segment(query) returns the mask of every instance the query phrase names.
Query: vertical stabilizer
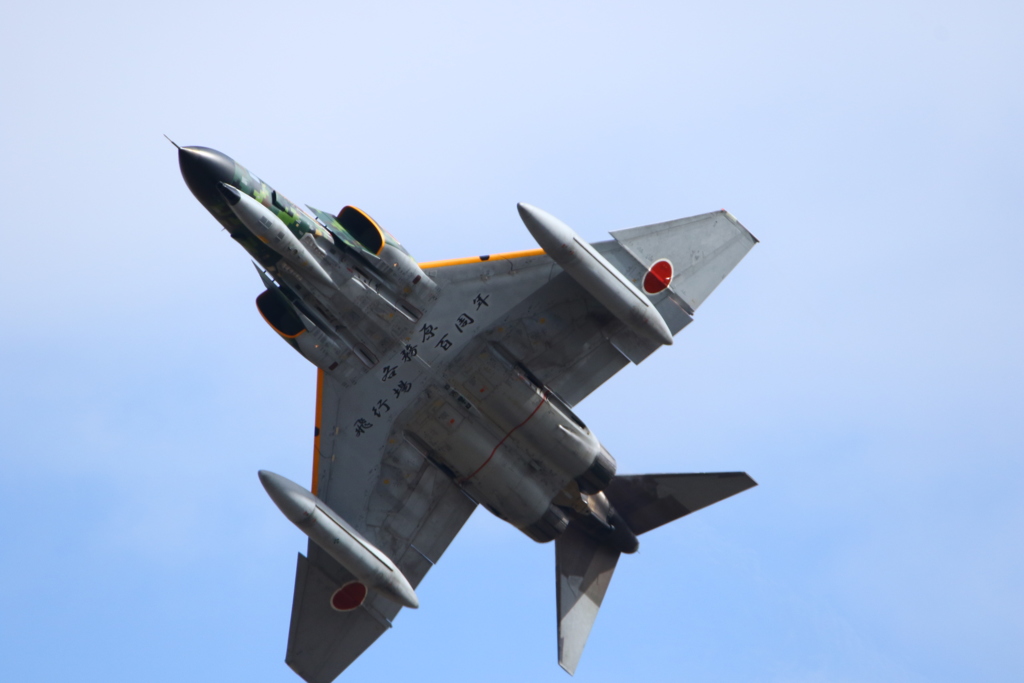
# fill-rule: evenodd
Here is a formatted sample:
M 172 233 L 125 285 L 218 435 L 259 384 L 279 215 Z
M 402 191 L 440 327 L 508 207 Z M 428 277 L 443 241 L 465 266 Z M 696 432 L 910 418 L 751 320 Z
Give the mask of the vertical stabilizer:
M 573 674 L 578 663 L 608 587 L 619 556 L 618 552 L 592 538 L 571 523 L 564 533 L 555 542 L 557 583 L 558 631 L 558 648 L 559 664 L 568 674 Z

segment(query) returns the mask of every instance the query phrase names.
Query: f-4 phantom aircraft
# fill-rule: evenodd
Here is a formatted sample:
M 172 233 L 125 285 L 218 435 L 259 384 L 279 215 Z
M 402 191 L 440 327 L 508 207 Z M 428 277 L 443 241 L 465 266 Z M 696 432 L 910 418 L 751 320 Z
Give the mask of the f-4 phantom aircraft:
M 304 211 L 225 154 L 203 147 L 178 147 L 181 172 L 190 191 L 252 257 L 266 290 L 255 299 L 260 314 L 282 339 L 318 368 L 312 484 L 310 490 L 268 471 L 259 471 L 261 482 L 281 511 L 309 537 L 307 554 L 298 556 L 286 663 L 308 683 L 330 683 L 389 628 L 402 607 L 419 607 L 415 589 L 479 504 L 539 543 L 555 541 L 559 665 L 574 673 L 620 554 L 636 552 L 643 533 L 756 485 L 745 473 L 618 475 L 616 461 L 572 408 L 629 362 L 640 363 L 690 323 L 695 311 L 757 241 L 731 214 L 722 211 L 610 233 L 614 239 L 591 244 L 554 216 L 528 204 L 518 204 L 520 216 L 541 249 L 418 264 L 398 241 L 364 211 L 348 205 L 335 215 L 313 208 Z

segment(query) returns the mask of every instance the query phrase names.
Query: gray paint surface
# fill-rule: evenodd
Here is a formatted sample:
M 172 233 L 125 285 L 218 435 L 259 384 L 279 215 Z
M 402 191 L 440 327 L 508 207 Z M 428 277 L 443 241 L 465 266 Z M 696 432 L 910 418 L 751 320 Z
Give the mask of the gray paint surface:
M 614 241 L 590 245 L 555 216 L 521 203 L 520 214 L 546 252 L 480 257 L 421 269 L 393 237 L 356 209 L 345 208 L 337 219 L 316 210 L 316 221 L 225 155 L 207 148 L 179 147 L 181 171 L 193 194 L 242 244 L 259 265 L 261 279 L 272 295 L 259 310 L 286 342 L 320 369 L 313 492 L 268 471 L 259 476 L 278 507 L 310 538 L 307 557 L 299 557 L 286 662 L 309 683 L 332 681 L 389 627 L 402 606 L 420 606 L 415 588 L 439 558 L 479 503 L 538 542 L 556 541 L 559 662 L 571 674 L 576 668 L 620 554 L 637 552 L 639 534 L 755 484 L 720 474 L 708 479 L 615 478 L 616 461 L 571 408 L 630 361 L 638 364 L 690 322 L 692 313 L 756 241 L 726 212 L 617 232 Z M 359 216 L 360 234 L 345 237 L 344 212 Z M 361 595 L 355 601 L 335 600 L 347 585 Z

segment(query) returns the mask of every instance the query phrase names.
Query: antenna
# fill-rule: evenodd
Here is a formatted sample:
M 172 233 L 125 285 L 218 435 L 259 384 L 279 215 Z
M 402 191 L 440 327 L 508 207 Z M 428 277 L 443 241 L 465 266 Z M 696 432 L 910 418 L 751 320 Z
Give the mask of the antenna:
M 164 137 L 173 145 L 180 151 L 181 147 L 167 136 L 168 135 L 164 134 Z

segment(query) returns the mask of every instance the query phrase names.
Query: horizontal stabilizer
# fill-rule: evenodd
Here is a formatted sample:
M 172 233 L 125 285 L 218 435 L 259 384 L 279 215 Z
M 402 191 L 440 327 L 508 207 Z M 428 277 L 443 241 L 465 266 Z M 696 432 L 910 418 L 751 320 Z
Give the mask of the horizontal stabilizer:
M 601 543 L 571 524 L 555 542 L 557 583 L 558 631 L 558 654 L 560 666 L 571 675 L 575 671 L 606 592 L 620 553 Z
M 755 486 L 756 482 L 744 472 L 723 473 L 661 474 L 616 476 L 605 492 L 609 500 L 634 533 L 639 535 L 667 523 Z

